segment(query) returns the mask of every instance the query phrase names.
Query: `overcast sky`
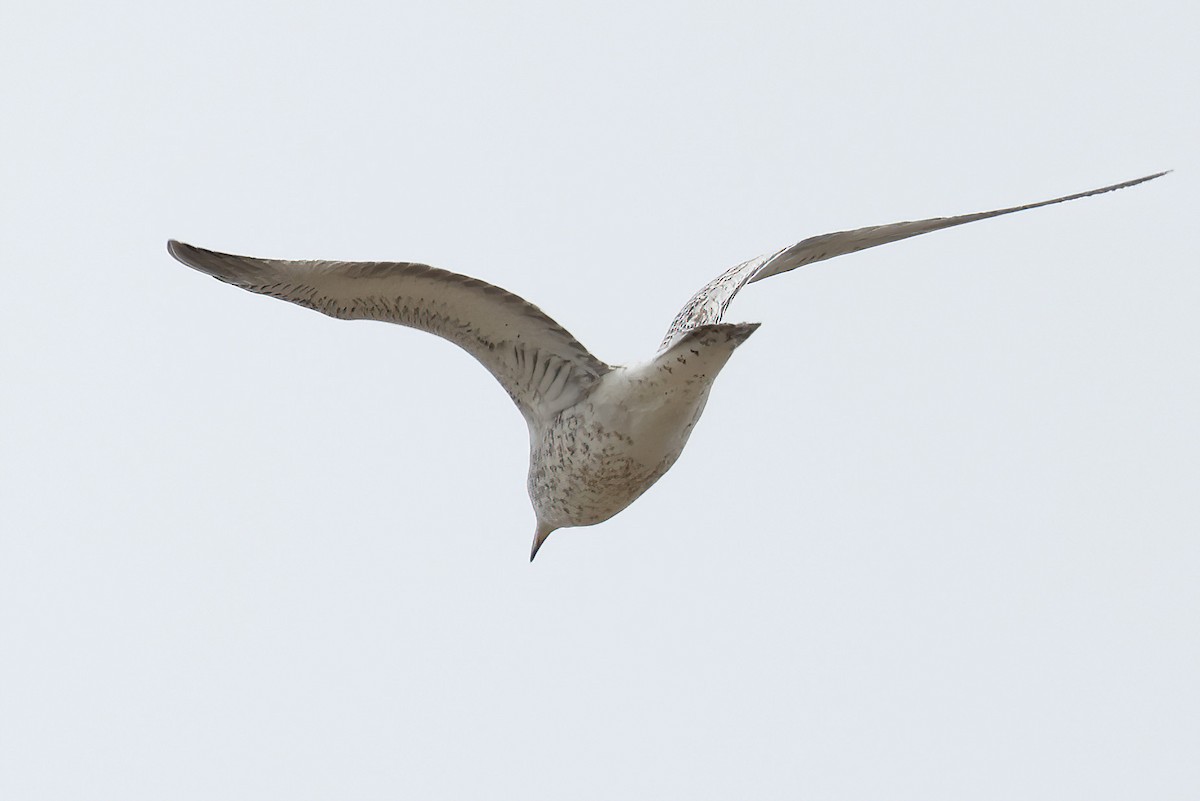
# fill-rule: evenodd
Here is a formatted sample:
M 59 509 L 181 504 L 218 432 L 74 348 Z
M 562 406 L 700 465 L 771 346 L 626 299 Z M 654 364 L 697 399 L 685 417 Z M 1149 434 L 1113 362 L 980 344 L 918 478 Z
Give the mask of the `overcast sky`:
M 1200 791 L 1200 247 L 1196 240 L 1200 166 L 1200 20 L 1193 2 L 644 3 L 19 2 L 0 15 L 0 230 L 6 277 L 0 341 L 0 797 L 17 801 L 249 799 L 1195 799 Z M 263 257 L 416 260 L 479 277 L 530 298 L 611 364 L 647 359 L 683 301 L 725 267 L 816 233 L 1034 201 L 1174 168 L 1176 173 L 1134 189 L 930 235 L 803 269 L 747 288 L 727 318 L 764 324 L 727 366 L 682 460 L 642 500 L 601 526 L 556 532 L 531 566 L 526 427 L 498 384 L 465 353 L 424 333 L 377 323 L 347 323 L 217 283 L 169 259 L 166 238 Z

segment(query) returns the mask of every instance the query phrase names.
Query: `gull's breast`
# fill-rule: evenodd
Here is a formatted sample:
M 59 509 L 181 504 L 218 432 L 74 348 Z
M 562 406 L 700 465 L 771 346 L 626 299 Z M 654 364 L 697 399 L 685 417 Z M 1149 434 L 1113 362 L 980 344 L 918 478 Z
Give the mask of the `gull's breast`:
M 676 462 L 704 406 L 710 382 L 702 386 L 692 384 L 681 391 L 676 378 L 655 368 L 620 368 L 605 376 L 588 398 L 558 415 L 552 425 L 531 434 L 531 458 L 528 489 L 540 522 L 557 527 L 585 526 L 601 522 L 619 513 L 652 486 Z

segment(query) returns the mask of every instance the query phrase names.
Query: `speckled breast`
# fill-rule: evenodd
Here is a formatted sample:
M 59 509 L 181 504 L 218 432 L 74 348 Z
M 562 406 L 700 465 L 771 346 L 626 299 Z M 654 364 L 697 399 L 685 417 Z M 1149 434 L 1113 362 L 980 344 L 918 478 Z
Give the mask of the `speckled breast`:
M 528 481 L 529 494 L 540 520 L 556 527 L 586 526 L 604 521 L 621 511 L 647 490 L 667 471 L 680 455 L 683 443 L 648 464 L 637 458 L 635 445 L 631 437 L 575 410 L 568 410 L 533 443 Z

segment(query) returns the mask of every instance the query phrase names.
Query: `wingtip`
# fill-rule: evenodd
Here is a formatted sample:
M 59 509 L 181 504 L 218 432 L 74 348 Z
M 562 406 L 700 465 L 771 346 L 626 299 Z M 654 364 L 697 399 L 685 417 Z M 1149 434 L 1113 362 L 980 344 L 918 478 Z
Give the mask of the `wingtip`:
M 207 250 L 170 238 L 167 243 L 167 251 L 179 263 L 223 281 L 230 282 L 237 276 L 238 270 L 230 267 L 229 262 L 233 259 L 229 255 Z
M 167 251 L 172 257 L 184 264 L 188 264 L 186 256 L 187 253 L 194 250 L 194 247 L 175 239 L 168 239 L 167 244 Z
M 1173 169 L 1168 169 L 1128 182 L 1130 186 L 1150 181 L 1164 176 L 1175 171 Z
M 1078 198 L 1102 194 L 1135 186 L 1151 181 L 1173 172 L 1172 168 L 1145 176 L 1115 184 L 1088 192 L 1063 198 L 1063 200 L 1073 200 Z

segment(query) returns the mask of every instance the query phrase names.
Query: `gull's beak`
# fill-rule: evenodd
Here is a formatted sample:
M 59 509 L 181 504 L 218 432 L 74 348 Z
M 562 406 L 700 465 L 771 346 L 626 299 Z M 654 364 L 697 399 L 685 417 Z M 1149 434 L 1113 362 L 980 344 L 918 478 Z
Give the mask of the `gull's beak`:
M 534 536 L 530 558 L 530 563 L 534 560 L 540 548 L 550 534 L 550 533 L 556 529 L 539 523 Z

